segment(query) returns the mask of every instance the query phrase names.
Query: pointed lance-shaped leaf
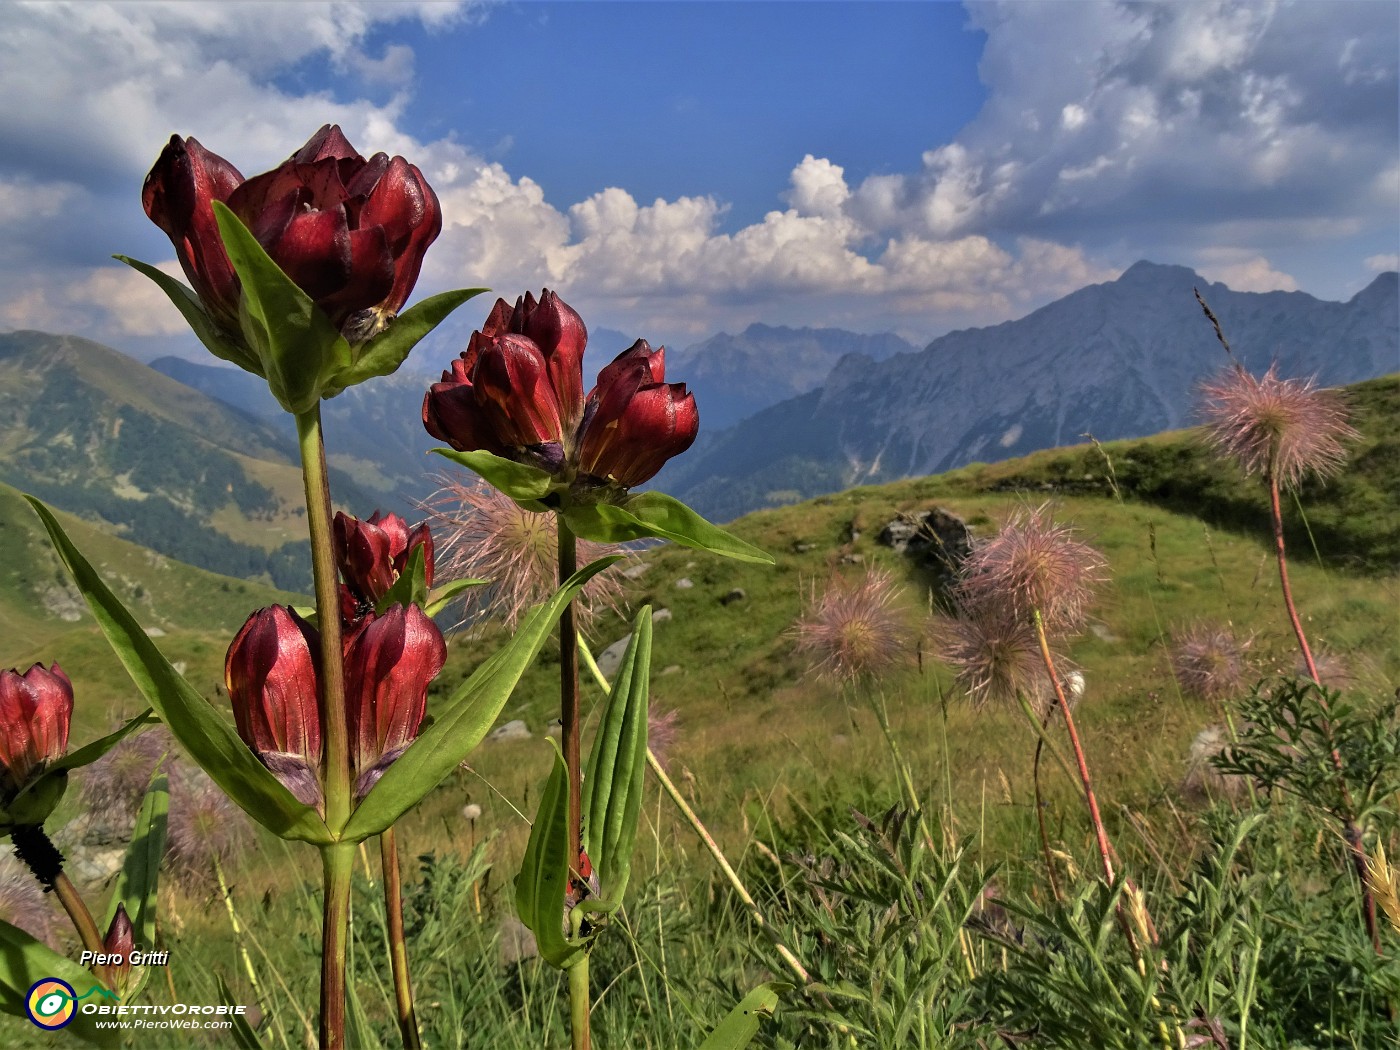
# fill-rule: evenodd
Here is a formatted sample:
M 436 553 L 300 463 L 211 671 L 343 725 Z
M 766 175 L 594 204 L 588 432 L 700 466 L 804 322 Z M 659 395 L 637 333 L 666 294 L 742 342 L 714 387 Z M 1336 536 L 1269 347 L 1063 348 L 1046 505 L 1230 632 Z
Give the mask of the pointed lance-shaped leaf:
M 301 803 L 257 759 L 231 726 L 172 666 L 70 540 L 50 510 L 38 499 L 25 495 L 49 534 L 56 550 L 114 652 L 138 688 L 192 758 L 249 815 L 281 837 L 324 843 L 331 841 L 331 834 L 315 810 Z
M 551 599 L 528 615 L 504 646 L 479 666 L 442 706 L 431 712 L 433 720 L 408 747 L 399 760 L 390 765 L 351 816 L 341 837 L 347 841 L 358 841 L 381 832 L 420 801 L 461 763 L 489 731 L 519 680 L 549 636 L 565 606 L 593 576 L 620 559 L 616 556 L 597 560 L 570 577 Z
M 643 606 L 634 621 L 632 635 L 619 666 L 585 771 L 583 808 L 586 836 L 585 849 L 597 871 L 602 897 L 620 903 L 627 885 L 645 782 L 652 619 L 650 606 Z
M 594 541 L 616 543 L 652 537 L 670 540 L 681 545 L 750 563 L 773 564 L 772 556 L 707 521 L 680 501 L 661 492 L 645 492 L 628 497 L 624 504 L 569 504 L 563 513 L 577 535 Z
M 311 297 L 278 266 L 236 214 L 217 201 L 213 206 L 224 244 L 242 285 L 239 318 L 243 336 L 256 355 L 273 395 L 289 413 L 300 415 L 315 407 L 337 373 L 347 368 L 353 359 L 349 344 Z

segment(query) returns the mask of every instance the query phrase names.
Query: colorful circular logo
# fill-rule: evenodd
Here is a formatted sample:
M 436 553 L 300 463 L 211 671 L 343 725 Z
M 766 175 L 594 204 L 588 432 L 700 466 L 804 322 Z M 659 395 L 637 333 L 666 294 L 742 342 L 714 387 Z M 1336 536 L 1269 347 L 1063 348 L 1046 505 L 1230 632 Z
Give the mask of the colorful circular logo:
M 73 1019 L 76 1012 L 76 995 L 71 985 L 57 978 L 45 978 L 37 982 L 31 987 L 25 1000 L 26 1012 L 30 1020 L 37 1026 L 46 1030 L 56 1030 L 67 1026 Z

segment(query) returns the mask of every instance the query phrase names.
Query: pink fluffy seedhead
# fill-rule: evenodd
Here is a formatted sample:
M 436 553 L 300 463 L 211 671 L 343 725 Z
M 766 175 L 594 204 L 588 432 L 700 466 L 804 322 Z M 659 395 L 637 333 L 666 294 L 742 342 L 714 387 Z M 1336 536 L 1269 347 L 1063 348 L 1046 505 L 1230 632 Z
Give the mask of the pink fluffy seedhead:
M 1329 477 L 1339 472 L 1346 461 L 1346 445 L 1360 436 L 1349 424 L 1347 406 L 1340 391 L 1318 388 L 1314 379 L 1279 379 L 1276 363 L 1260 378 L 1236 364 L 1200 385 L 1201 413 L 1205 420 L 1207 440 L 1219 455 L 1235 460 L 1247 475 L 1259 474 L 1277 480 L 1283 487 L 1295 487 L 1307 476 Z
M 878 678 L 896 667 L 907 655 L 911 635 L 897 602 L 898 590 L 889 571 L 875 569 L 858 576 L 833 575 L 819 594 L 813 586 L 803 615 L 793 627 L 798 651 L 810 658 L 812 669 L 823 678 L 844 682 Z
M 1240 641 L 1229 627 L 1205 622 L 1196 622 L 1174 636 L 1170 649 L 1172 670 L 1183 692 L 1202 699 L 1217 701 L 1240 695 L 1248 684 L 1249 670 L 1245 657 L 1252 639 Z
M 1018 512 L 990 539 L 974 543 L 955 591 L 959 605 L 971 615 L 1030 622 L 1034 610 L 1039 612 L 1048 634 L 1073 632 L 1082 626 L 1098 585 L 1107 579 L 1107 561 L 1097 549 L 1074 538 L 1074 529 L 1054 521 L 1047 505 Z
M 171 874 L 183 884 L 199 886 L 211 878 L 215 864 L 223 866 L 230 864 L 252 840 L 252 826 L 245 815 L 199 767 L 181 765 L 172 778 L 167 844 L 167 857 Z
M 482 482 L 442 476 L 442 485 L 429 503 L 438 540 L 437 562 L 440 579 L 478 578 L 490 581 L 488 586 L 467 590 L 468 614 L 493 612 L 512 627 L 530 609 L 551 597 L 557 587 L 558 532 L 555 514 L 526 511 L 510 498 Z M 606 570 L 592 577 L 574 604 L 583 624 L 604 608 L 618 608 L 622 589 L 614 571 Z M 616 546 L 578 540 L 579 565 L 619 551 Z
M 953 671 L 956 680 L 976 705 L 1016 704 L 1018 696 L 1023 696 L 1039 711 L 1047 705 L 1052 693 L 1034 630 L 1030 622 L 1005 615 L 1005 610 L 985 609 L 959 610 L 958 616 L 939 616 L 934 623 L 934 645 L 936 656 Z

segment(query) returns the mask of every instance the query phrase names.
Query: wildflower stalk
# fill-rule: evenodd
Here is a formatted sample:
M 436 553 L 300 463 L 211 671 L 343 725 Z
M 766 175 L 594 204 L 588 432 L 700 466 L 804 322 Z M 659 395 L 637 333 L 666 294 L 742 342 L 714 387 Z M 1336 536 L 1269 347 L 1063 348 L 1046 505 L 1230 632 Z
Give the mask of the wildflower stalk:
M 54 892 L 72 921 L 86 949 L 100 954 L 105 951 L 104 941 L 92 916 L 81 896 L 66 874 L 60 871 L 54 879 L 52 884 Z
M 744 884 L 726 858 L 717 842 L 677 788 L 649 746 L 646 755 L 649 768 L 682 816 L 696 833 L 747 910 L 755 923 L 770 941 L 785 964 L 804 986 L 813 983 L 810 974 L 793 952 L 780 940 L 776 931 L 768 923 Z M 611 685 L 598 666 L 586 642 L 579 637 L 579 651 L 593 676 L 605 693 L 611 693 Z
M 913 784 L 909 768 L 903 757 L 890 724 L 883 691 L 878 689 L 872 697 L 872 706 L 890 751 L 903 791 L 907 794 L 909 803 L 927 849 L 932 853 L 936 852 L 935 844 L 924 817 L 919 797 Z
M 296 417 L 303 474 L 321 650 L 320 670 L 322 735 L 324 745 L 325 821 L 334 833 L 339 831 L 349 818 L 352 801 L 345 703 L 339 601 L 331 519 L 332 513 L 319 404 Z M 320 1040 L 322 1047 L 335 1050 L 343 1049 L 345 1032 L 345 982 L 348 941 L 349 900 L 353 847 L 338 843 L 322 847 L 324 883 Z
M 354 845 L 338 843 L 321 848 L 324 892 L 323 919 L 321 1009 L 319 1043 L 322 1050 L 345 1050 L 346 967 L 349 939 L 349 903 L 354 854 Z
M 568 853 L 572 880 L 581 849 L 582 791 L 578 658 L 579 645 L 574 604 L 572 599 L 564 608 L 560 621 L 560 667 L 562 742 L 567 775 L 568 798 L 567 803 Z M 571 1043 L 573 1050 L 589 1050 L 591 1043 L 589 1023 L 589 995 L 587 957 L 586 952 L 569 971 Z M 560 586 L 577 571 L 577 540 L 568 523 L 558 515 L 558 577 Z
M 1042 659 L 1055 691 L 1057 703 L 1064 717 L 1086 799 L 1106 882 L 1111 885 L 1115 879 L 1111 850 L 1101 816 L 1086 758 L 1059 676 L 1056 671 L 1040 611 L 1036 609 L 1033 614 L 1035 628 Z
M 242 962 L 256 1000 L 261 1002 L 263 997 L 261 988 L 245 942 L 243 927 L 237 915 L 230 889 L 221 864 L 216 854 L 212 859 L 217 882 L 229 919 L 231 928 L 238 946 Z
M 404 928 L 401 877 L 395 831 L 391 825 L 380 837 L 380 855 L 391 964 L 400 1033 L 405 1050 L 422 1050 L 413 1001 Z
M 1036 633 L 1042 659 L 1055 691 L 1056 701 L 1064 717 L 1089 810 L 1106 883 L 1111 886 L 1115 880 L 1111 846 L 1103 823 L 1086 758 L 1074 720 L 1050 651 L 1041 613 L 1038 608 L 1032 611 Z M 1130 946 L 1137 957 L 1139 968 L 1143 968 L 1142 947 L 1137 934 L 1141 933 L 1149 941 L 1156 943 L 1157 939 L 1155 927 L 1141 894 L 1131 878 L 1124 877 L 1124 893 L 1128 898 L 1130 915 L 1120 915 Z
M 22 825 L 13 828 L 11 834 L 16 856 L 25 864 L 45 890 L 52 890 L 72 922 L 85 948 L 99 954 L 105 952 L 104 939 L 81 896 L 63 869 L 63 857 L 41 825 Z
M 1321 723 L 1330 751 L 1330 760 L 1338 779 L 1342 809 L 1337 815 L 1343 826 L 1343 831 L 1353 866 L 1359 880 L 1364 924 L 1374 950 L 1379 956 L 1382 952 L 1375 897 L 1368 874 L 1368 859 L 1363 846 L 1363 834 L 1355 815 L 1355 806 L 1344 775 L 1344 764 L 1334 739 L 1330 717 L 1330 708 L 1325 697 L 1319 691 L 1318 702 L 1323 714 Z M 1267 473 L 1276 558 L 1278 565 L 1282 596 L 1309 675 L 1314 683 L 1321 684 L 1317 669 L 1292 593 L 1288 573 L 1281 511 L 1280 488 L 1275 472 L 1270 469 Z
M 1033 761 L 1033 787 L 1039 837 L 1046 868 L 1046 872 L 1053 898 L 1057 902 L 1062 902 L 1064 898 L 1058 883 L 1045 818 L 1045 803 L 1042 792 L 1040 775 L 1042 754 L 1044 749 L 1044 730 L 1048 728 L 1049 712 L 1041 722 L 1042 737 L 1037 740 Z

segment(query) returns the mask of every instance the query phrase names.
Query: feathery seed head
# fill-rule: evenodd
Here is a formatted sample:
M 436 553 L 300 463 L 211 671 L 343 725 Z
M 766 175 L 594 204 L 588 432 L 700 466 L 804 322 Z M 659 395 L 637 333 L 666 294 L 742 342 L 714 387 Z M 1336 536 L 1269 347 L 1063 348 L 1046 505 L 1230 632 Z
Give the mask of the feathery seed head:
M 653 709 L 648 712 L 647 745 L 663 768 L 666 766 L 671 751 L 678 739 L 680 718 L 679 711 L 673 708 L 661 713 Z
M 1338 390 L 1318 388 L 1314 379 L 1279 379 L 1276 362 L 1262 377 L 1256 377 L 1236 363 L 1200 385 L 1201 411 L 1206 423 L 1206 439 L 1219 455 L 1235 460 L 1246 475 L 1259 474 L 1276 479 L 1283 487 L 1295 487 L 1309 473 L 1325 478 L 1339 473 L 1346 460 L 1345 444 L 1360 436 L 1349 424 L 1347 405 Z
M 1199 621 L 1175 634 L 1169 652 L 1173 672 L 1182 691 L 1191 696 L 1207 700 L 1218 701 L 1240 694 L 1245 687 L 1249 671 L 1245 657 L 1253 639 L 1238 640 L 1230 628 L 1216 624 Z
M 1052 695 L 1033 628 L 1029 622 L 1005 615 L 1005 609 L 989 608 L 960 609 L 958 616 L 938 616 L 934 622 L 934 646 L 937 657 L 952 669 L 956 680 L 976 705 L 1015 704 L 1019 695 L 1025 695 L 1035 709 L 1041 709 Z
M 897 606 L 897 588 L 890 572 L 875 568 L 858 577 L 833 575 L 820 594 L 811 588 L 803 615 L 791 629 L 797 640 L 797 650 L 811 658 L 813 670 L 820 676 L 836 681 L 852 682 L 864 678 L 877 678 L 893 668 L 907 653 L 910 633 Z
M 1192 739 L 1187 760 L 1187 769 L 1182 784 L 1182 789 L 1189 794 L 1216 798 L 1237 799 L 1243 797 L 1247 790 L 1247 780 L 1240 775 L 1223 773 L 1211 760 L 1229 748 L 1230 742 L 1224 726 L 1212 725 L 1203 729 Z
M 200 768 L 182 763 L 172 778 L 167 845 L 167 855 L 172 875 L 187 885 L 197 886 L 209 880 L 214 863 L 227 865 L 250 840 L 251 826 L 246 816 Z
M 175 748 L 173 738 L 163 724 L 136 732 L 125 738 L 97 761 L 81 769 L 79 777 L 80 797 L 93 814 L 118 814 L 128 823 L 132 820 L 159 761 Z
M 954 591 L 959 605 L 969 613 L 1000 619 L 1030 621 L 1033 611 L 1038 609 L 1047 633 L 1069 633 L 1081 627 L 1098 584 L 1107 580 L 1107 561 L 1097 549 L 1074 538 L 1074 528 L 1054 522 L 1048 505 L 1016 512 L 992 539 L 975 542 Z
M 485 483 L 456 476 L 440 476 L 441 485 L 428 504 L 436 521 L 439 540 L 437 563 L 442 579 L 477 578 L 490 580 L 490 585 L 466 591 L 467 614 L 499 613 L 511 627 L 532 607 L 548 599 L 557 587 L 558 527 L 554 513 L 537 513 L 523 509 L 515 501 Z M 592 577 L 574 603 L 583 625 L 604 608 L 617 609 L 621 600 L 621 585 L 614 572 L 608 569 Z M 578 540 L 578 560 L 581 565 L 621 550 L 615 545 Z

